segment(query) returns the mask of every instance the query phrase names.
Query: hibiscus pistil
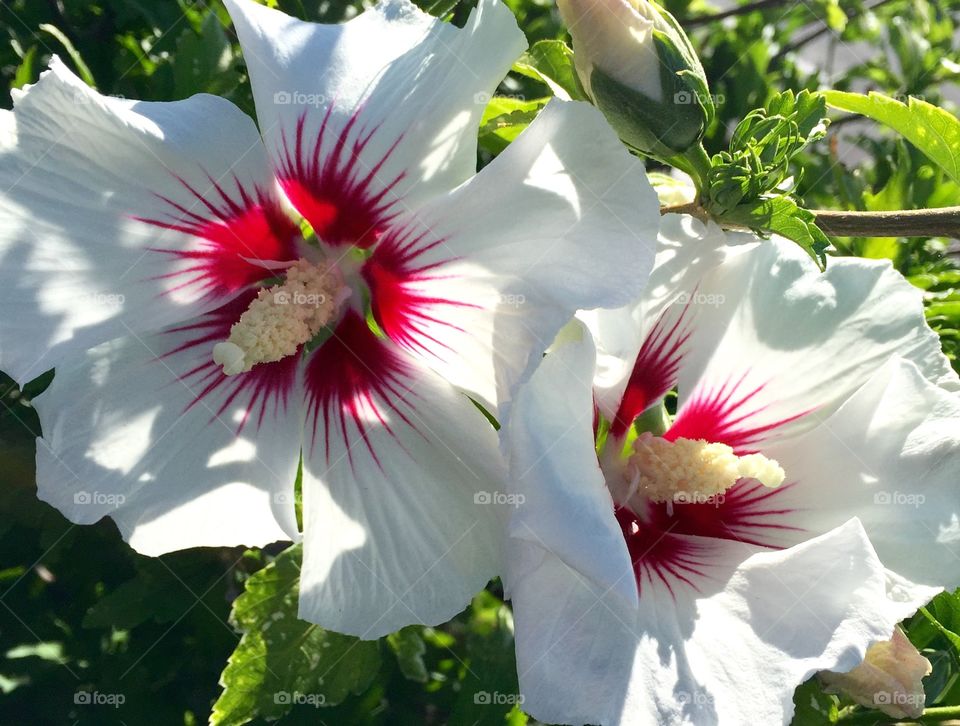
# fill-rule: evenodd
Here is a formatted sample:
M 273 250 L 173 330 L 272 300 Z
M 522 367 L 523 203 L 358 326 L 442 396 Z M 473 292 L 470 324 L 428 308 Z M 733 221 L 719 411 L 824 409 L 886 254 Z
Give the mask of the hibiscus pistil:
M 228 340 L 217 344 L 213 351 L 213 358 L 227 376 L 247 372 L 260 363 L 275 362 L 294 354 L 315 336 L 336 317 L 342 302 L 351 294 L 335 264 L 313 263 L 302 258 L 287 269 L 283 283 L 261 289 L 239 320 L 231 328 Z
M 786 474 L 776 461 L 759 454 L 737 455 L 730 446 L 701 439 L 678 438 L 672 441 L 645 431 L 633 441 L 633 452 L 629 457 L 624 472 L 632 492 L 637 492 L 656 503 L 703 501 L 721 494 L 742 479 L 751 479 L 771 488 L 777 488 L 784 480 Z

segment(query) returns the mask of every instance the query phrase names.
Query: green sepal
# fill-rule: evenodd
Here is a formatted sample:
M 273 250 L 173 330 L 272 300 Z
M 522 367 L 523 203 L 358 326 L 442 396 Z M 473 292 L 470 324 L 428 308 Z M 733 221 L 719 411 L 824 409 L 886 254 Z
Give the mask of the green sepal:
M 729 222 L 747 227 L 761 235 L 775 233 L 792 240 L 802 247 L 823 270 L 826 266 L 826 251 L 830 245 L 830 240 L 816 224 L 816 219 L 814 213 L 800 207 L 788 195 L 762 198 L 736 208 L 721 218 L 720 222 Z
M 707 113 L 699 102 L 701 90 L 687 83 L 688 75 L 680 75 L 666 63 L 662 63 L 660 77 L 663 96 L 662 101 L 655 101 L 645 94 L 618 81 L 597 68 L 593 69 L 590 76 L 590 84 L 594 102 L 623 141 L 642 152 L 663 157 L 668 157 L 685 151 L 699 142 L 706 127 Z

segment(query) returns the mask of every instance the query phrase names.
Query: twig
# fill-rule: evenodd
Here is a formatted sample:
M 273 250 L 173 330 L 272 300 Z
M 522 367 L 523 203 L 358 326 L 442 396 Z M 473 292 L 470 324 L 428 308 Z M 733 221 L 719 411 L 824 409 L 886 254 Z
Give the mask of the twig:
M 733 17 L 786 4 L 786 0 L 754 0 L 756 1 L 732 8 L 718 13 L 698 16 L 684 20 L 682 25 L 687 28 L 691 28 L 722 20 L 729 17 Z
M 791 43 L 786 45 L 777 52 L 770 60 L 769 65 L 772 68 L 776 68 L 788 54 L 795 52 L 804 46 L 817 39 L 827 33 L 831 32 L 831 28 L 821 20 L 822 26 Z M 866 7 L 864 11 L 872 11 L 894 0 L 876 0 L 878 1 Z
M 669 214 L 673 213 L 678 214 L 688 214 L 704 222 L 708 221 L 712 217 L 707 210 L 697 202 L 692 202 L 683 204 L 666 206 L 660 208 L 661 215 Z
M 931 209 L 886 211 L 854 211 L 808 210 L 815 215 L 817 225 L 828 235 L 836 237 L 947 237 L 960 239 L 960 206 Z M 709 213 L 698 202 L 662 207 L 661 214 L 675 213 L 692 215 L 703 221 L 710 218 Z M 723 225 L 723 219 L 718 222 Z
M 828 235 L 846 237 L 950 237 L 960 239 L 960 206 L 942 208 L 915 210 L 884 211 L 880 212 L 811 210 L 816 217 L 817 225 Z

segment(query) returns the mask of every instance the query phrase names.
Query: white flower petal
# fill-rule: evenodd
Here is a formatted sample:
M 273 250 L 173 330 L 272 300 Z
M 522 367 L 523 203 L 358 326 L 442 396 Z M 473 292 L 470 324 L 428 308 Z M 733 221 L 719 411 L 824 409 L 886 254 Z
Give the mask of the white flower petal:
M 910 612 L 885 598 L 885 573 L 859 524 L 853 521 L 828 534 L 783 552 L 756 552 L 756 548 L 729 541 L 723 546 L 724 576 L 701 584 L 701 592 L 679 588 L 672 597 L 662 586 L 644 590 L 636 610 L 547 551 L 525 540 L 512 539 L 507 561 L 534 563 L 513 589 L 518 668 L 525 711 L 546 722 L 618 724 L 644 726 L 650 723 L 693 726 L 790 723 L 794 688 L 819 669 L 850 669 L 859 663 L 870 643 L 890 637 L 896 622 Z
M 494 429 L 472 402 L 383 338 L 375 337 L 361 317 L 349 312 L 330 339 L 314 353 L 307 370 L 309 398 L 303 479 L 304 551 L 300 606 L 301 617 L 337 631 L 372 640 L 410 623 L 438 624 L 456 615 L 499 569 L 500 511 L 507 501 L 504 474 Z
M 615 592 L 586 574 L 577 571 L 554 554 L 525 539 L 511 539 L 507 553 L 508 573 L 515 572 L 519 577 L 510 579 L 518 676 L 524 711 L 544 723 L 615 725 L 619 723 L 658 724 L 656 703 L 657 693 L 670 690 L 676 681 L 676 664 L 658 658 L 657 632 L 638 641 L 636 633 L 637 609 Z M 663 612 L 664 622 L 672 619 L 672 606 Z M 648 667 L 634 667 L 635 661 Z M 636 714 L 632 722 L 627 712 Z M 632 687 L 628 703 L 626 693 Z
M 37 84 L 15 94 L 15 112 L 2 115 L 0 180 L 0 284 L 0 367 L 22 383 L 56 365 L 61 359 L 132 331 L 143 333 L 190 318 L 225 302 L 243 287 L 270 274 L 247 259 L 291 259 L 299 230 L 279 212 L 279 203 L 255 124 L 229 102 L 209 95 L 173 103 L 148 103 L 105 97 L 88 88 L 55 57 Z
M 385 238 L 376 249 L 366 272 L 372 291 L 374 310 L 386 333 L 422 358 L 449 381 L 504 409 L 517 383 L 530 372 L 562 326 L 578 308 L 616 307 L 638 297 L 652 264 L 654 241 L 659 224 L 659 206 L 640 163 L 628 154 L 596 110 L 586 104 L 553 100 L 513 144 L 475 177 L 444 198 L 428 203 L 413 216 L 397 218 L 398 233 Z
M 596 581 L 597 585 L 620 594 L 626 603 L 636 604 L 637 590 L 629 555 L 620 529 L 613 517 L 614 504 L 606 485 L 594 449 L 592 386 L 595 356 L 593 344 L 586 330 L 580 325 L 581 340 L 560 344 L 548 354 L 531 378 L 520 390 L 510 422 L 503 434 L 504 445 L 509 454 L 511 491 L 522 497 L 522 504 L 511 512 L 508 532 L 511 537 L 533 543 Z M 508 588 L 526 576 L 514 561 L 507 582 Z
M 794 243 L 776 237 L 739 255 L 706 276 L 696 292 L 716 304 L 699 305 L 697 321 L 679 365 L 680 402 L 677 419 L 668 435 L 723 442 L 742 450 L 756 449 L 759 443 L 810 428 L 832 412 L 895 354 L 915 362 L 925 377 L 946 388 L 958 389 L 960 382 L 940 348 L 939 337 L 925 324 L 921 293 L 885 262 L 855 258 L 832 259 L 826 272 L 821 274 L 807 254 Z
M 793 690 L 818 670 L 848 670 L 861 662 L 870 644 L 890 637 L 897 622 L 912 614 L 915 605 L 891 602 L 886 596 L 885 572 L 860 524 L 853 519 L 833 531 L 781 552 L 759 553 L 746 560 L 718 594 L 698 603 L 689 652 L 692 674 L 713 697 L 713 707 L 721 724 L 764 723 L 789 723 L 793 713 Z M 743 548 L 736 543 L 730 543 L 731 549 Z
M 243 310 L 242 297 L 222 311 L 157 334 L 116 339 L 62 362 L 49 389 L 35 400 L 45 434 L 38 442 L 37 469 L 38 495 L 75 523 L 89 524 L 109 515 L 125 537 L 136 550 L 152 555 L 195 546 L 236 545 L 258 546 L 297 537 L 293 492 L 299 458 L 301 390 L 295 358 L 227 379 L 211 359 L 213 340 L 227 332 L 235 314 Z
M 476 130 L 487 101 L 526 44 L 509 9 L 495 0 L 481 0 L 462 30 L 428 15 L 407 0 L 384 0 L 343 25 L 324 25 L 304 22 L 247 0 L 227 0 L 226 4 L 234 20 L 251 77 L 261 128 L 292 201 L 311 222 L 321 239 L 334 243 L 351 242 L 381 222 L 387 212 L 371 199 L 385 193 L 391 198 L 379 200 L 389 207 L 397 196 L 408 207 L 457 185 L 476 172 Z M 308 164 L 319 147 L 319 165 Z
M 705 275 L 728 259 L 757 245 L 756 238 L 745 234 L 725 233 L 713 223 L 705 224 L 690 215 L 669 214 L 662 218 L 654 267 L 641 299 L 618 309 L 585 311 L 577 314 L 589 327 L 597 343 L 598 361 L 595 394 L 602 413 L 612 422 L 623 402 L 624 393 L 633 374 L 639 385 L 630 388 L 633 394 L 622 415 L 633 418 L 662 396 L 660 388 L 648 386 L 651 379 L 660 379 L 670 387 L 676 384 L 677 367 L 683 348 L 678 346 L 674 355 L 669 355 L 685 333 L 690 331 L 702 305 L 715 304 L 715 300 L 699 294 L 698 286 Z M 648 340 L 647 354 L 638 361 L 638 355 Z M 682 316 L 683 322 L 675 328 Z
M 780 461 L 793 485 L 774 498 L 776 509 L 784 511 L 776 521 L 798 529 L 769 533 L 774 542 L 788 542 L 827 530 L 856 515 L 862 522 L 886 567 L 918 583 L 954 587 L 960 584 L 960 454 L 960 397 L 928 382 L 914 363 L 895 358 L 880 370 L 836 412 L 807 434 L 765 447 L 764 453 Z

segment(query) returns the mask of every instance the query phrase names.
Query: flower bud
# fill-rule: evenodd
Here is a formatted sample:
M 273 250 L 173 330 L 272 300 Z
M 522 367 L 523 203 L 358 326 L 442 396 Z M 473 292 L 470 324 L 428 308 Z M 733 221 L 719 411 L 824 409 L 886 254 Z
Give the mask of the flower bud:
M 713 116 L 714 110 L 702 66 L 685 33 L 667 11 L 646 0 L 558 0 L 559 9 L 572 37 L 576 71 L 584 92 L 604 114 L 623 140 L 640 151 L 670 157 L 687 150 L 699 141 Z
M 847 673 L 822 672 L 819 677 L 831 690 L 843 692 L 856 702 L 866 707 L 876 709 L 896 719 L 917 719 L 923 712 L 925 699 L 922 678 L 931 672 L 931 665 L 910 642 L 898 626 L 894 631 L 892 640 L 875 643 L 867 651 L 863 663 Z

